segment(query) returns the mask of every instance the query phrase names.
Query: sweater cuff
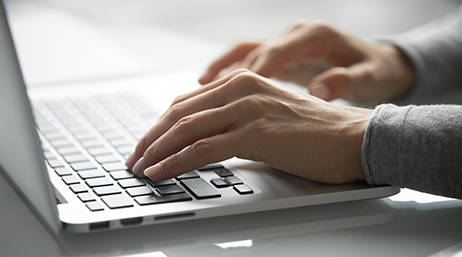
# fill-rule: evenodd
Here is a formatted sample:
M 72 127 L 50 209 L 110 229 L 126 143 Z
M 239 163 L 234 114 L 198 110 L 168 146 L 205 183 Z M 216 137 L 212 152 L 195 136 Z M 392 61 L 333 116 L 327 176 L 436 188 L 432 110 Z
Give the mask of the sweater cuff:
M 402 107 L 398 107 L 392 104 L 384 104 L 379 106 L 375 109 L 368 122 L 361 151 L 361 157 L 364 172 L 368 183 L 374 185 L 393 185 L 397 186 L 401 185 L 399 161 L 400 149 L 401 132 L 404 120 L 408 112 L 413 106 Z

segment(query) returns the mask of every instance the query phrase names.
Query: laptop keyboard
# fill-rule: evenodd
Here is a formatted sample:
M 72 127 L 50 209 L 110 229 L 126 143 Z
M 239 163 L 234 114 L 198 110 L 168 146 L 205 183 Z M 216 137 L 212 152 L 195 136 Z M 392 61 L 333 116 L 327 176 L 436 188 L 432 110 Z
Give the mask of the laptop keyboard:
M 157 120 L 159 116 L 147 104 L 143 104 L 136 96 L 128 94 L 120 95 L 101 96 L 84 99 L 68 99 L 56 101 L 34 101 L 34 114 L 43 149 L 44 156 L 47 163 L 81 202 L 87 206 L 91 211 L 96 211 L 175 202 L 198 200 L 222 197 L 220 189 L 232 187 L 237 195 L 253 194 L 253 190 L 229 170 L 219 164 L 213 164 L 166 181 L 152 181 L 146 178 L 139 178 L 126 168 L 124 161 L 134 149 L 137 142 L 142 136 Z M 202 172 L 213 172 L 216 176 L 208 181 L 201 177 Z

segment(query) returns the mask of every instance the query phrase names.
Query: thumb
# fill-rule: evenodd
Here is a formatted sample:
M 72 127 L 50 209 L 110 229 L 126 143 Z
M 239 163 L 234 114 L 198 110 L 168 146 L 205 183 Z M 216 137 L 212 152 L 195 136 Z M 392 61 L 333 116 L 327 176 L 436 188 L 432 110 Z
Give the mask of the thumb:
M 327 101 L 333 100 L 339 98 L 344 98 L 352 93 L 354 88 L 362 84 L 370 83 L 372 79 L 371 73 L 363 66 L 356 65 L 349 67 L 334 67 L 318 75 L 309 83 L 308 88 L 310 94 Z

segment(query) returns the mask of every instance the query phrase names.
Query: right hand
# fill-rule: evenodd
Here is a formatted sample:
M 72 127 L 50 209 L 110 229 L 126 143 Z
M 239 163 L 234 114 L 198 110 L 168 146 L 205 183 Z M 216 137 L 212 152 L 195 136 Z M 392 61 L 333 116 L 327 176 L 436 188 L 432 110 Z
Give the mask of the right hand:
M 231 71 L 240 68 L 246 68 L 265 77 L 272 77 L 284 81 L 293 82 L 308 88 L 311 94 L 328 101 L 338 98 L 342 98 L 357 103 L 363 103 L 380 102 L 398 99 L 406 95 L 411 89 L 414 79 L 414 68 L 405 55 L 398 49 L 390 45 L 371 44 L 336 29 L 321 21 L 297 21 L 288 31 L 273 39 L 265 40 L 244 40 L 237 44 L 212 63 L 199 81 L 203 85 L 222 77 Z
M 138 143 L 134 153 L 127 159 L 126 165 L 137 176 L 146 176 L 155 181 L 169 179 L 211 163 L 219 162 L 234 157 L 265 163 L 271 166 L 295 175 L 315 181 L 327 183 L 346 183 L 365 179 L 361 161 L 361 151 L 366 125 L 373 110 L 331 104 L 315 97 L 292 90 L 272 80 L 265 78 L 247 70 L 240 69 L 233 72 L 222 78 L 177 98 L 160 119 Z

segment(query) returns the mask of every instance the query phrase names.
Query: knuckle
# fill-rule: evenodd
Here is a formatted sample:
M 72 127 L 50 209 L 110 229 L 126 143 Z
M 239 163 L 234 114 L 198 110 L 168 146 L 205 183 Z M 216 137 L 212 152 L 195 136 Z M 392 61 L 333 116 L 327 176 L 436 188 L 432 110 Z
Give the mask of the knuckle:
M 226 83 L 226 87 L 232 91 L 233 92 L 239 92 L 244 89 L 243 88 L 247 89 L 254 84 L 255 78 L 256 78 L 256 74 L 246 69 L 239 69 L 237 73 Z
M 180 119 L 182 117 L 183 109 L 182 105 L 179 103 L 173 105 L 168 109 L 166 117 L 167 121 L 174 123 Z
M 210 140 L 206 139 L 203 139 L 198 141 L 189 147 L 191 147 L 191 150 L 194 156 L 199 159 L 205 159 L 209 157 L 212 152 L 212 146 Z
M 175 97 L 171 105 L 172 106 L 173 106 L 183 101 L 185 97 L 185 95 L 177 95 L 179 96 Z
M 361 76 L 364 81 L 371 82 L 376 81 L 377 79 L 376 73 L 370 68 L 366 68 L 361 72 Z
M 188 117 L 184 117 L 179 120 L 174 126 L 174 128 L 172 131 L 172 132 L 176 137 L 180 137 L 190 130 L 192 119 L 189 115 Z
M 247 84 L 252 84 L 252 82 L 254 82 L 256 78 L 256 74 L 246 69 L 234 76 L 230 84 L 238 85 Z
M 311 25 L 310 24 L 312 30 L 316 33 L 323 34 L 330 34 L 335 32 L 335 29 L 330 25 L 324 21 L 322 20 L 316 20 L 314 21 L 313 21 Z
M 235 76 L 239 75 L 239 74 L 251 72 L 249 69 L 245 68 L 240 68 L 235 70 L 236 75 Z

